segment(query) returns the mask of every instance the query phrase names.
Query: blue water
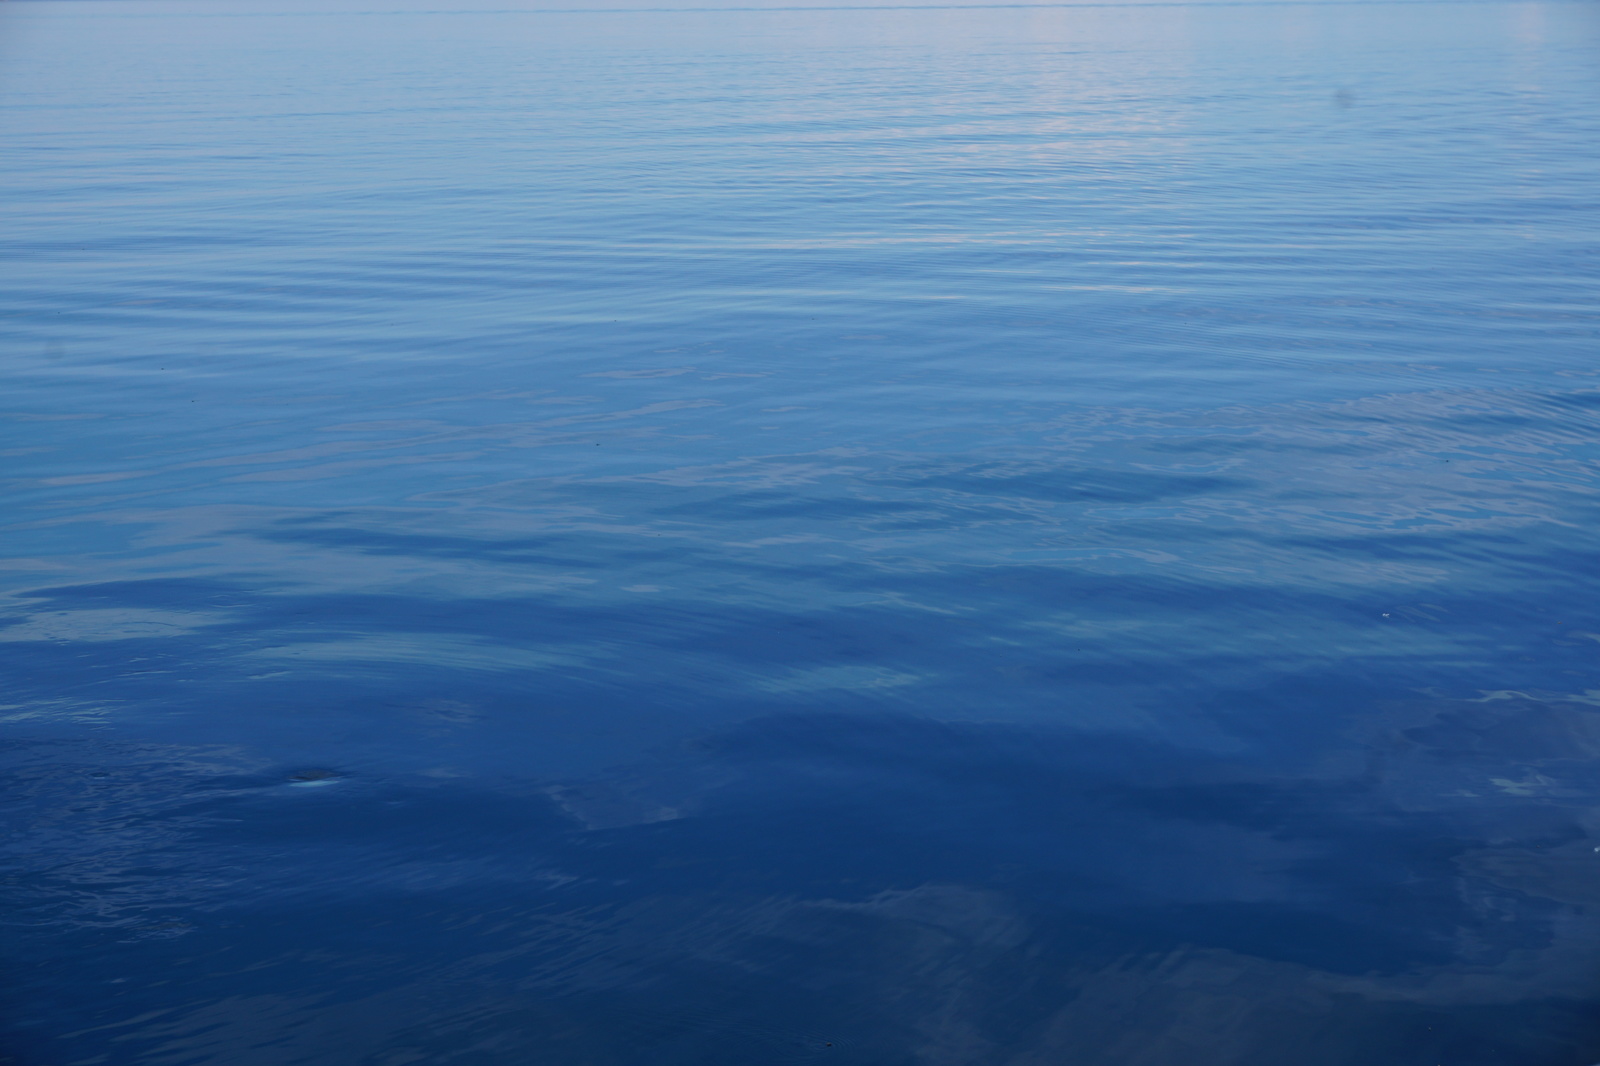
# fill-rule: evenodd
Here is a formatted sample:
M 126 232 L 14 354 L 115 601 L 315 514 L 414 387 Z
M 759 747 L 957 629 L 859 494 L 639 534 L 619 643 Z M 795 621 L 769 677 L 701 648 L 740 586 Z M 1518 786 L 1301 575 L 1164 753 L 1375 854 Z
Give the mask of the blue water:
M 1587 1066 L 1600 1058 L 1600 6 L 1585 2 L 1362 3 L 568 10 L 414 0 L 43 0 L 0 5 L 1 476 L 0 649 L 5 818 L 3 1060 L 21 1066 L 776 1066 Z

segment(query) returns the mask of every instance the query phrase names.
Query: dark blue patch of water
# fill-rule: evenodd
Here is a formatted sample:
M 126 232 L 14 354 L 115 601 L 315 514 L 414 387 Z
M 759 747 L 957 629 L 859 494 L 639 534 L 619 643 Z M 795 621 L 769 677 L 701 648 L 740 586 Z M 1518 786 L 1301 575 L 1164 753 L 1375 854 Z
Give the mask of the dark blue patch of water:
M 4 232 L 0 692 L 7 826 L 0 1053 L 21 1066 L 940 1064 L 1586 1066 L 1600 1059 L 1600 683 L 1596 174 L 1600 161 L 1600 22 L 1591 3 L 1511 2 L 622 11 L 150 0 L 41 0 L 0 9 Z

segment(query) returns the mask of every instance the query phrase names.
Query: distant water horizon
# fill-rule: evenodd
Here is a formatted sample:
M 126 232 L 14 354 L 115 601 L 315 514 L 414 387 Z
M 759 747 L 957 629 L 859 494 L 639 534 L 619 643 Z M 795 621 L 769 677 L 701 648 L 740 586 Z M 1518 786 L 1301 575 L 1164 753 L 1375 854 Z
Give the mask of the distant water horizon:
M 1600 1061 L 1600 206 L 1600 7 L 1586 0 L 810 5 L 179 0 L 35 0 L 0 5 L 0 237 L 7 283 L 0 287 L 0 733 L 6 814 L 0 1060 L 18 1066 L 741 1066 L 822 1061 L 863 1066 L 1589 1066 Z

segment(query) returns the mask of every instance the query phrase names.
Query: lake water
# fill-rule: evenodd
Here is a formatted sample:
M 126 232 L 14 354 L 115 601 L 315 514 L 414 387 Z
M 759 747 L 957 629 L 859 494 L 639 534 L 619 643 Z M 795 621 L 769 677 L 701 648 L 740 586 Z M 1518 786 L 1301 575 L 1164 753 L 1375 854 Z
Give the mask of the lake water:
M 778 1066 L 1589 1066 L 1600 1053 L 1600 6 L 1586 1 L 544 10 L 492 1 L 44 0 L 0 6 L 2 532 L 5 1060 L 18 1066 Z

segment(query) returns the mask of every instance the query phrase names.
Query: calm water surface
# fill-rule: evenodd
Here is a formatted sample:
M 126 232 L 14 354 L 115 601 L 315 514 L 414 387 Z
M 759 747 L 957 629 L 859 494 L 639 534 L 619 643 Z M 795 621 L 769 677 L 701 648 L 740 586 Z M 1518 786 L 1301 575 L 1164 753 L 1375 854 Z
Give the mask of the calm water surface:
M 816 1062 L 878 1066 L 1587 1066 L 1600 1056 L 1600 6 L 1573 2 L 581 11 L 256 0 L 43 0 L 0 8 L 0 242 L 4 242 L 0 603 L 5 819 L 3 1054 L 19 1066 L 756 1066 Z

